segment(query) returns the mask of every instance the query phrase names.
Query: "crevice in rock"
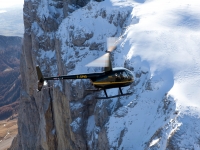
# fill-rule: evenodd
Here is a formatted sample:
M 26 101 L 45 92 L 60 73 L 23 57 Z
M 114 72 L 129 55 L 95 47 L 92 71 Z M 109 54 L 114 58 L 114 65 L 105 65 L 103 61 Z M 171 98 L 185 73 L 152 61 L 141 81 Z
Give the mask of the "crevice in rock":
M 50 101 L 50 107 L 49 105 L 50 109 L 50 113 L 51 113 L 50 117 L 51 115 L 52 125 L 50 133 L 51 131 L 51 135 L 53 135 L 53 140 L 54 148 L 56 149 L 58 146 L 57 137 L 55 123 L 55 119 L 53 118 L 55 118 L 53 106 L 53 99 L 51 95 L 51 90 L 49 87 L 49 92 L 48 90 Z M 48 124 L 47 127 L 48 129 Z

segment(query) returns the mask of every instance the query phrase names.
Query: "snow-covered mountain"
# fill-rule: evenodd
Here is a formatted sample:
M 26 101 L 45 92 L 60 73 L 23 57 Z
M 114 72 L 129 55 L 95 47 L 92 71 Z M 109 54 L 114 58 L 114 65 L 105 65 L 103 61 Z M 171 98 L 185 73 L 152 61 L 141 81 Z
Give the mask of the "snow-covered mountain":
M 200 125 L 198 99 L 199 101 L 200 65 L 199 61 L 200 55 L 199 49 L 200 43 L 200 2 L 193 0 L 174 1 L 170 0 L 125 0 L 81 1 L 25 0 L 24 9 L 24 19 L 25 27 L 23 57 L 21 59 L 22 80 L 21 101 L 19 116 L 19 132 L 10 149 L 89 149 L 93 150 L 114 149 L 127 150 L 162 149 L 200 149 L 200 135 L 199 131 Z M 95 100 L 96 93 L 89 93 L 84 89 L 91 88 L 91 81 L 83 80 L 55 81 L 47 83 L 53 88 L 48 88 L 39 93 L 35 92 L 37 79 L 35 66 L 39 64 L 44 75 L 87 73 L 101 70 L 101 68 L 88 68 L 84 66 L 104 54 L 106 50 L 106 38 L 112 36 L 119 37 L 123 39 L 112 55 L 113 67 L 126 67 L 133 72 L 135 80 L 131 86 L 123 88 L 123 92 L 133 92 L 133 95 L 105 100 Z M 110 89 L 107 94 L 112 95 L 119 93 L 118 89 Z

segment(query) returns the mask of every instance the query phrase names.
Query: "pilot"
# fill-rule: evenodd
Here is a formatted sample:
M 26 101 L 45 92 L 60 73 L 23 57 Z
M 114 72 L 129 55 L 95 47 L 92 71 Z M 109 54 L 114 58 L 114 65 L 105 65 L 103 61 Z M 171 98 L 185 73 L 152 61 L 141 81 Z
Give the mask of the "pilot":
M 123 79 L 124 79 L 123 74 L 122 76 L 122 72 L 120 72 L 120 78 Z
M 116 81 L 120 81 L 120 77 L 116 72 L 115 77 L 116 77 Z

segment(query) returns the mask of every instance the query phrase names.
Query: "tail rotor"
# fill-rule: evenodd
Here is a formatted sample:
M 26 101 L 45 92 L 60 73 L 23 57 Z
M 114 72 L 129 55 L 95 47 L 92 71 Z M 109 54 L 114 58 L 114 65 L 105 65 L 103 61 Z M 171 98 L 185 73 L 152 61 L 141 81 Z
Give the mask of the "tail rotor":
M 36 90 L 41 91 L 42 88 L 44 84 L 44 78 L 41 71 L 39 66 L 36 66 L 36 68 L 38 79 L 38 89 Z

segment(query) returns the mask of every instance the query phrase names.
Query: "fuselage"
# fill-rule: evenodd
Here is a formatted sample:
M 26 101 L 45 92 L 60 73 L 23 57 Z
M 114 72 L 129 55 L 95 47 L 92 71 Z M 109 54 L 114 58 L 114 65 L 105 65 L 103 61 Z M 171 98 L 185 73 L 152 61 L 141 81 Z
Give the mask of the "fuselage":
M 112 88 L 123 87 L 128 86 L 133 83 L 134 80 L 133 75 L 131 71 L 125 68 L 113 68 L 112 71 L 108 72 L 105 72 L 104 75 L 98 76 L 100 77 L 92 78 L 91 77 L 92 82 L 94 86 L 94 87 L 99 88 L 107 89 Z
M 112 70 L 111 71 L 96 73 L 85 74 L 69 75 L 65 75 L 53 77 L 44 77 L 43 80 L 57 80 L 74 79 L 90 79 L 94 87 L 104 89 L 114 88 L 121 87 L 129 86 L 134 80 L 133 75 L 131 71 L 125 68 L 112 68 Z

